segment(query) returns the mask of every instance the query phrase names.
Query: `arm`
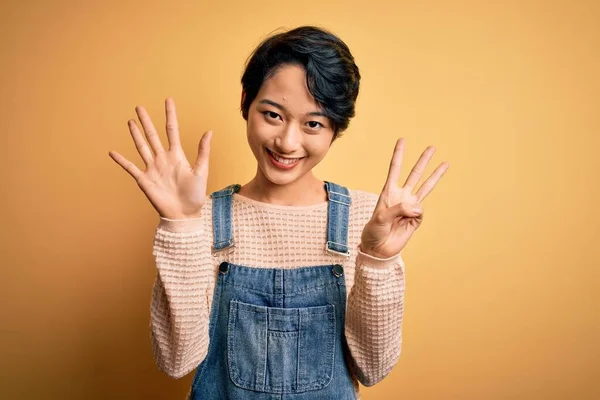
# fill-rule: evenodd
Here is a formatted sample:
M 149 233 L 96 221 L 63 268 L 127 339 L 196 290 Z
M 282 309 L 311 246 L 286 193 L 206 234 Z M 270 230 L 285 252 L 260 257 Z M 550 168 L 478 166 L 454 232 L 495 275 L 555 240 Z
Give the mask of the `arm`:
M 399 254 L 390 258 L 384 259 L 373 257 L 362 252 L 359 247 L 356 264 L 354 284 L 348 296 L 345 327 L 346 335 L 355 370 L 359 381 L 366 386 L 371 386 L 379 382 L 390 372 L 397 362 L 401 352 L 402 337 L 401 333 L 404 304 L 404 292 L 405 280 L 403 260 Z
M 372 217 L 363 228 L 356 264 L 354 286 L 348 303 L 347 334 L 359 379 L 367 386 L 374 385 L 389 373 L 400 355 L 405 275 L 400 253 L 423 221 L 422 201 L 428 196 L 450 166 L 445 162 L 441 163 L 417 190 L 416 188 L 427 165 L 436 149 L 431 146 L 427 147 L 411 171 L 404 185 L 399 188 L 398 183 L 404 150 L 404 139 L 399 139 L 396 144 L 385 184 L 375 206 Z
M 205 250 L 207 238 L 206 231 L 202 218 L 187 220 L 169 220 L 161 217 L 161 221 L 155 232 L 153 251 L 157 272 L 152 294 L 151 309 L 151 336 L 154 356 L 159 369 L 176 379 L 182 377 L 197 367 L 206 355 L 208 347 L 208 332 L 209 314 L 207 298 L 208 285 L 214 280 L 211 268 L 210 252 Z
M 142 170 L 116 151 L 109 151 L 110 157 L 135 179 L 137 184 L 162 218 L 155 234 L 153 252 L 157 268 L 157 273 L 153 291 L 151 309 L 151 331 L 154 354 L 159 368 L 174 377 L 181 377 L 196 367 L 205 356 L 208 342 L 207 327 L 209 315 L 207 289 L 215 277 L 211 273 L 211 258 L 204 221 L 204 204 L 206 200 L 210 147 L 212 132 L 208 131 L 203 135 L 198 147 L 198 156 L 194 164 L 190 164 L 181 145 L 178 120 L 173 98 L 165 98 L 165 106 L 168 149 L 164 149 L 156 128 L 144 107 L 137 105 L 136 110 L 144 132 L 143 136 L 136 121 L 130 118 L 128 127 L 137 150 L 145 165 Z

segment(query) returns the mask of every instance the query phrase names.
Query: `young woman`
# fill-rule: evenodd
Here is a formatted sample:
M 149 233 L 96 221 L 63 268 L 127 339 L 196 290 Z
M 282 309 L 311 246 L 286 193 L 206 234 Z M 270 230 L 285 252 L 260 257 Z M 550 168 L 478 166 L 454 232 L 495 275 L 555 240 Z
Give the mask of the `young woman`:
M 423 219 L 422 202 L 449 167 L 443 162 L 417 190 L 418 182 L 435 149 L 427 147 L 402 186 L 398 186 L 405 140 L 397 140 L 385 185 L 379 196 L 318 179 L 311 170 L 324 158 L 333 143 L 348 126 L 359 90 L 360 73 L 347 46 L 334 34 L 315 27 L 302 27 L 269 37 L 254 50 L 242 78 L 241 111 L 247 123 L 247 140 L 257 160 L 256 176 L 245 185 L 235 184 L 206 196 L 211 132 L 206 132 L 200 141 L 197 161 L 191 166 L 181 148 L 174 102 L 166 98 L 166 126 L 169 148 L 164 150 L 152 121 L 143 107 L 136 108 L 147 142 L 133 119 L 128 122 L 133 140 L 147 168 L 144 172 L 113 150 L 108 154 L 133 177 L 160 215 L 153 248 L 157 269 L 151 308 L 151 334 L 157 365 L 170 376 L 181 377 L 197 368 L 190 394 L 190 399 L 358 399 L 358 382 L 370 386 L 382 380 L 391 370 L 400 356 L 405 274 L 400 253 Z

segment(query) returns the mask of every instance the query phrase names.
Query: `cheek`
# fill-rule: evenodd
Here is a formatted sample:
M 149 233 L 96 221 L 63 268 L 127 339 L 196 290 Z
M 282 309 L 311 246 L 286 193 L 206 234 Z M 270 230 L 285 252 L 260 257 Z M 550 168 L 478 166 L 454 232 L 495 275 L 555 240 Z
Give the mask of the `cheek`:
M 248 119 L 247 130 L 248 134 L 251 139 L 257 141 L 268 140 L 272 136 L 274 131 L 274 127 L 267 123 L 264 118 L 261 114 L 256 114 Z
M 327 137 L 319 137 L 318 140 L 309 141 L 305 144 L 305 148 L 310 155 L 316 158 L 322 159 L 327 153 L 329 149 L 331 140 Z
M 250 119 L 248 120 L 247 129 L 247 134 L 248 140 L 251 145 L 254 145 L 261 141 L 261 130 L 255 119 Z
M 249 135 L 254 132 L 256 131 L 256 118 L 253 114 L 249 114 L 247 122 L 247 131 Z

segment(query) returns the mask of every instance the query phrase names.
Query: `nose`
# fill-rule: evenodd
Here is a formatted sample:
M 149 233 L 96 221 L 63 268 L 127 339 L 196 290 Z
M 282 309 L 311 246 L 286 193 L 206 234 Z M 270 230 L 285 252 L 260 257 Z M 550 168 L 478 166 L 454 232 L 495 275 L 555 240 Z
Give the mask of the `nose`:
M 290 123 L 286 125 L 286 126 L 275 139 L 276 150 L 283 155 L 296 153 L 300 149 L 301 145 L 301 131 L 296 123 Z

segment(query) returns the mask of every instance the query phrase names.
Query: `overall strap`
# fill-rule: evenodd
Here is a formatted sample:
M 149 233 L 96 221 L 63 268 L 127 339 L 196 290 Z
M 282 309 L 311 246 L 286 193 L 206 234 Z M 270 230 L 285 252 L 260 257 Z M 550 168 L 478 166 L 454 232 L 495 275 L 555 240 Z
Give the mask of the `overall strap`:
M 213 200 L 212 213 L 213 237 L 213 252 L 214 252 L 234 246 L 233 236 L 232 219 L 232 195 L 240 190 L 241 185 L 237 184 L 233 184 L 221 190 L 212 193 L 211 196 Z
M 325 187 L 327 191 L 328 199 L 327 243 L 326 250 L 328 252 L 349 257 L 348 236 L 349 213 L 350 209 L 351 199 L 348 188 L 329 182 L 325 181 Z

